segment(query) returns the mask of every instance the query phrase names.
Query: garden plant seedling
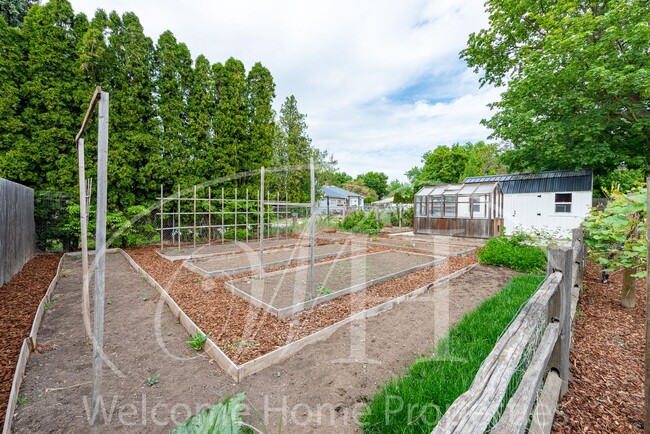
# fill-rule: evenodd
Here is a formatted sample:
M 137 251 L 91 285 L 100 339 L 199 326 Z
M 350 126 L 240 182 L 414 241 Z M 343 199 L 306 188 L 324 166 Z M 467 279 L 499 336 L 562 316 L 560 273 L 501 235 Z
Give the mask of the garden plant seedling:
M 188 345 L 189 345 L 193 348 L 199 352 L 202 348 L 203 343 L 208 339 L 209 335 L 209 334 L 204 335 L 200 332 L 198 332 L 194 337 L 193 339 L 187 341 Z
M 17 400 L 18 405 L 25 405 L 30 403 L 32 401 L 27 397 L 23 397 L 19 396 L 18 395 Z
M 147 378 L 147 384 L 150 386 L 152 386 L 158 383 L 159 383 L 160 378 L 160 374 L 153 374 Z

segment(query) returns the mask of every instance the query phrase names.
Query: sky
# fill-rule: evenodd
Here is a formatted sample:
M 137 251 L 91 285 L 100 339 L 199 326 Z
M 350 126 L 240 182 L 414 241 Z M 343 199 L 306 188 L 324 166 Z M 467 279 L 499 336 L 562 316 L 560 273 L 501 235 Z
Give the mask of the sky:
M 330 152 L 338 162 L 339 169 L 353 176 L 370 171 L 384 172 L 392 179 L 406 180 L 404 173 L 414 166 L 421 166 L 422 154 L 440 145 L 485 140 L 490 133 L 479 121 L 490 116 L 489 103 L 499 99 L 499 90 L 489 87 L 479 88 L 477 77 L 457 55 L 465 46 L 469 34 L 488 26 L 482 0 L 330 0 L 317 2 L 310 0 L 198 0 L 181 2 L 168 0 L 70 0 L 75 12 L 84 12 L 91 18 L 97 8 L 120 13 L 131 11 L 139 17 L 145 32 L 155 42 L 163 31 L 169 30 L 190 49 L 193 57 L 203 54 L 213 63 L 225 62 L 230 56 L 241 60 L 248 69 L 259 61 L 272 72 L 276 85 L 275 110 L 279 110 L 286 97 L 295 95 L 300 111 L 307 115 L 308 133 L 316 147 Z

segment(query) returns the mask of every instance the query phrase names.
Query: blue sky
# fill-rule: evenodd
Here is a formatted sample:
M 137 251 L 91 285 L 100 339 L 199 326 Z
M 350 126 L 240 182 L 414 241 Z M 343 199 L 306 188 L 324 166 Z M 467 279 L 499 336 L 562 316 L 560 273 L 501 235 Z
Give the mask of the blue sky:
M 180 2 L 168 0 L 71 0 L 74 10 L 92 16 L 96 9 L 136 12 L 147 34 L 155 41 L 161 32 L 171 30 L 179 41 L 186 43 L 194 57 L 203 54 L 213 63 L 223 62 L 232 56 L 243 61 L 248 70 L 258 60 L 269 68 L 276 82 L 276 111 L 288 95 L 296 95 L 300 111 L 307 114 L 308 132 L 315 145 L 330 152 L 339 161 L 339 168 L 353 176 L 371 170 L 384 172 L 391 178 L 405 179 L 404 172 L 419 163 L 423 153 L 440 145 L 487 139 L 489 132 L 478 123 L 490 114 L 487 104 L 500 98 L 498 90 L 491 88 L 479 89 L 477 76 L 468 70 L 457 54 L 465 45 L 469 34 L 488 25 L 482 0 L 332 0 L 316 2 L 309 0 L 249 0 Z

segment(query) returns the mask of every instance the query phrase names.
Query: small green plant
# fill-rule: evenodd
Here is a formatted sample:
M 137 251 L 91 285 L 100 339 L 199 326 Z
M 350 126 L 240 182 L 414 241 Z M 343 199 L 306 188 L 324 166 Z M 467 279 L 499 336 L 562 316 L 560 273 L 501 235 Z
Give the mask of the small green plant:
M 325 287 L 322 283 L 318 285 L 317 291 L 317 295 L 319 296 L 323 296 L 328 295 L 332 293 L 332 289 Z
M 182 423 L 176 426 L 171 432 L 173 434 L 206 433 L 230 433 L 235 434 L 245 432 L 245 425 L 240 414 L 247 408 L 245 403 L 246 397 L 245 393 L 241 393 L 233 397 L 229 397 L 209 408 L 204 408 L 197 414 L 192 416 Z
M 203 343 L 206 342 L 209 337 L 209 334 L 204 335 L 200 332 L 197 332 L 193 339 L 187 341 L 188 345 L 194 349 L 198 351 L 200 351 L 202 348 Z
M 224 346 L 223 349 L 228 350 L 232 350 L 237 349 L 241 347 L 253 347 L 257 346 L 257 344 L 238 339 L 229 344 Z
M 45 301 L 44 306 L 44 310 L 48 310 L 51 307 L 52 303 L 51 301 Z
M 150 386 L 152 386 L 160 382 L 160 374 L 153 374 L 147 378 L 147 384 Z
M 354 211 L 347 215 L 339 225 L 340 229 L 357 233 L 376 234 L 383 228 L 383 223 L 380 221 L 375 221 L 375 216 L 373 212 L 368 213 L 360 210 L 358 211 Z
M 197 283 L 202 281 L 204 279 L 200 278 L 196 278 L 192 280 L 193 283 Z
M 59 301 L 61 298 L 61 294 L 55 294 L 54 296 L 53 294 L 52 300 L 55 301 Z
M 22 396 L 23 397 L 19 396 L 17 398 L 17 404 L 20 405 L 25 405 L 30 403 L 31 401 L 28 397 Z
M 142 298 L 144 302 L 145 302 L 149 301 L 149 297 L 147 296 L 143 296 L 143 298 Z

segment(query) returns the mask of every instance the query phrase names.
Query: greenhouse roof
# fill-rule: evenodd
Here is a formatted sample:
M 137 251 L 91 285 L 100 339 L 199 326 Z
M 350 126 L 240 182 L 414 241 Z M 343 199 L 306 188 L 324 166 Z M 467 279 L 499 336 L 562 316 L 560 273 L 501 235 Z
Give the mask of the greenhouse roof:
M 414 196 L 464 196 L 488 194 L 499 188 L 499 182 L 485 182 L 483 183 L 475 183 L 467 184 L 463 183 L 459 184 L 444 184 L 425 186 L 418 191 Z

